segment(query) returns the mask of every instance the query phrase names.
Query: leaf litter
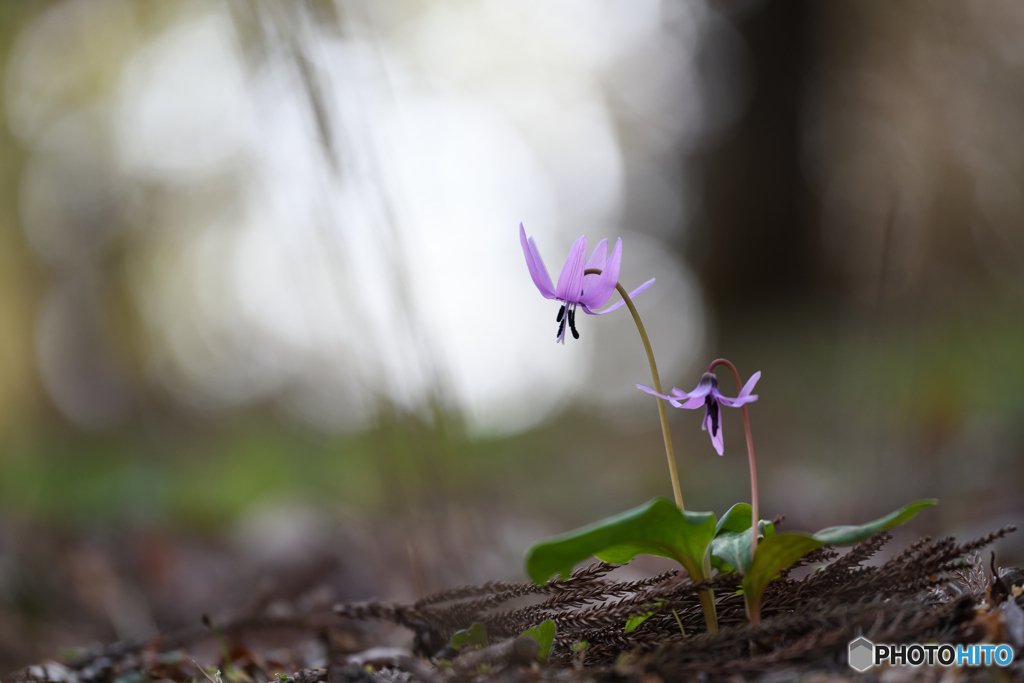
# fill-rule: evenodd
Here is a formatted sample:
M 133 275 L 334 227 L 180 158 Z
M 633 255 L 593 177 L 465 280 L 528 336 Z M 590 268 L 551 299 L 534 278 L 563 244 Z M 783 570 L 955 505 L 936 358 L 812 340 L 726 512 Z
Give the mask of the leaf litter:
M 1014 530 L 1007 527 L 965 543 L 923 538 L 881 564 L 866 565 L 892 538 L 890 532 L 880 532 L 842 555 L 827 546 L 812 552 L 770 584 L 764 595 L 762 623 L 753 626 L 746 622 L 739 576 L 728 572 L 696 585 L 677 569 L 639 580 L 615 580 L 611 575 L 616 565 L 600 562 L 575 570 L 570 577 L 539 585 L 528 582 L 492 582 L 442 591 L 408 603 L 364 602 L 337 605 L 333 613 L 298 614 L 285 619 L 257 613 L 218 624 L 215 631 L 224 644 L 219 669 L 200 668 L 188 653 L 201 640 L 210 638 L 210 629 L 196 628 L 145 641 L 116 643 L 68 658 L 63 664 L 51 663 L 25 668 L 8 680 L 130 683 L 152 680 L 204 681 L 210 678 L 225 683 L 352 681 L 532 681 L 543 679 L 575 681 L 788 680 L 805 674 L 826 675 L 828 680 L 865 679 L 846 666 L 847 643 L 862 635 L 875 642 L 1010 642 L 1019 651 L 1024 645 L 1024 597 L 1018 568 L 1002 569 L 989 578 L 980 550 Z M 273 633 L 282 629 L 307 632 L 324 649 L 323 666 L 285 671 L 268 655 L 246 645 L 246 637 L 258 631 Z M 551 656 L 544 665 L 524 654 L 522 633 L 550 619 L 556 630 Z M 372 621 L 410 628 L 414 635 L 412 650 L 375 647 L 384 641 Z M 714 588 L 721 631 L 714 638 L 706 633 L 697 591 Z M 485 628 L 490 645 L 451 648 L 451 636 L 478 623 Z M 948 670 L 921 668 L 912 680 L 939 680 Z M 651 614 L 631 631 L 624 628 L 632 617 Z M 1006 673 L 1019 680 L 1024 670 L 1016 661 Z M 985 670 L 961 670 L 967 681 Z M 797 579 L 800 566 L 815 569 Z

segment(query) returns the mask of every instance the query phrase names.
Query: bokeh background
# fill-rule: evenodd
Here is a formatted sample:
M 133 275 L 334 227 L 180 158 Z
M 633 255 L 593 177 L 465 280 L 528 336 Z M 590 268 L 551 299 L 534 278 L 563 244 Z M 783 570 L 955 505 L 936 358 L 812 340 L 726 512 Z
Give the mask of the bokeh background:
M 0 0 L 0 666 L 7 670 L 76 646 L 173 630 L 214 614 L 378 597 L 399 599 L 469 581 L 522 578 L 521 556 L 532 541 L 670 492 L 655 405 L 633 385 L 650 380 L 642 348 L 627 313 L 579 318 L 581 340 L 555 345 L 557 304 L 541 298 L 530 281 L 516 233 L 522 221 L 555 274 L 575 237 L 624 239 L 623 285 L 659 280 L 639 301 L 666 384 L 691 389 L 711 359 L 727 355 L 745 375 L 763 371 L 752 413 L 765 517 L 784 513 L 789 530 L 865 521 L 917 497 L 940 497 L 902 536 L 980 534 L 1024 517 L 1024 41 L 1024 6 L 1014 0 L 921 1 L 613 0 L 272 1 Z M 687 507 L 721 512 L 750 493 L 739 413 L 725 413 L 726 457 L 715 456 L 696 411 L 671 411 Z M 1011 538 L 998 547 L 1002 565 L 1022 561 L 1024 542 Z

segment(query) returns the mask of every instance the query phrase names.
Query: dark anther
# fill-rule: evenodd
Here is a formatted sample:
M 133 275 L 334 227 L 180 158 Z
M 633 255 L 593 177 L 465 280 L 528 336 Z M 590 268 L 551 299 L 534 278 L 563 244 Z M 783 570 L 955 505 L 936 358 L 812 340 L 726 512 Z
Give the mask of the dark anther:
M 556 322 L 561 322 L 566 308 L 563 304 L 560 308 L 556 317 Z
M 713 436 L 717 435 L 719 418 L 719 405 L 717 400 L 708 395 L 705 399 L 706 410 L 711 419 L 711 435 Z
M 556 339 L 561 339 L 564 333 L 566 323 L 566 319 L 562 318 L 559 322 L 560 322 L 556 336 Z
M 574 338 L 575 339 L 579 339 L 579 335 L 580 336 L 575 327 L 575 309 L 570 309 L 568 312 L 568 320 L 570 329 Z

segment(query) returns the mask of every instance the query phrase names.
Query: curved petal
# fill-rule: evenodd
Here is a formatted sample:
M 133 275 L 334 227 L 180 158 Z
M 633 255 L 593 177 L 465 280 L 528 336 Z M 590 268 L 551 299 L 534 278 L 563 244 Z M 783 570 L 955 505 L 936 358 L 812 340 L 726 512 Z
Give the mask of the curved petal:
M 721 421 L 721 414 L 719 414 L 719 422 L 717 432 L 713 431 L 713 427 L 711 417 L 706 411 L 702 425 L 702 430 L 708 431 L 713 445 L 716 451 L 720 456 L 724 454 L 724 446 L 723 433 Z
M 754 387 L 759 380 L 761 376 L 761 372 L 757 371 L 750 377 L 739 394 L 740 397 L 749 396 Z
M 645 392 L 671 402 L 674 404 L 677 402 L 675 398 L 671 396 L 665 395 L 658 392 L 651 388 L 641 384 L 636 384 L 637 388 Z
M 524 227 L 521 222 L 520 227 L 520 241 L 532 280 L 542 295 L 549 299 L 554 298 L 554 288 L 552 285 L 550 277 L 537 249 L 532 238 L 527 238 Z
M 609 307 L 601 311 L 594 311 L 584 305 L 584 311 L 591 315 L 603 315 L 611 312 L 625 305 L 625 301 L 620 299 L 620 300 Z M 629 293 L 629 298 L 634 299 L 639 294 L 649 288 L 655 283 L 655 279 L 653 278 L 646 282 L 636 289 Z
M 616 244 L 601 274 L 588 276 L 589 280 L 584 282 L 584 294 L 580 302 L 590 308 L 596 308 L 605 304 L 617 285 L 621 266 L 622 246 L 621 238 Z
M 548 298 L 554 299 L 554 286 L 551 280 L 546 267 L 534 240 L 531 236 L 529 239 L 529 246 L 534 257 L 536 263 L 539 267 L 538 269 L 545 287 L 552 293 L 550 295 L 544 294 Z
M 586 254 L 587 240 L 585 236 L 581 236 L 573 244 L 561 271 L 555 290 L 555 297 L 567 303 L 578 303 L 582 294 L 584 263 Z
M 719 400 L 725 405 L 729 407 L 739 407 L 745 404 L 758 400 L 758 396 L 750 394 L 759 379 L 761 375 L 760 370 L 751 376 L 739 393 L 737 397 L 733 398 L 723 396 L 719 396 Z
M 676 388 L 672 388 L 671 395 L 660 394 L 651 388 L 641 384 L 636 384 L 638 388 L 648 393 L 666 400 L 675 408 L 688 409 L 693 409 L 705 406 L 705 402 L 704 397 L 688 398 L 686 393 Z
M 680 395 L 687 398 L 700 400 L 700 405 L 704 404 L 704 400 L 707 395 L 713 393 L 715 388 L 712 380 L 713 376 L 709 377 L 707 372 L 702 377 L 697 386 L 691 392 L 683 392 L 678 390 Z
M 598 269 L 604 269 L 607 259 L 607 239 L 602 239 L 597 245 L 585 265 L 585 269 L 595 268 Z
M 677 407 L 688 409 L 696 409 L 705 405 L 705 397 L 697 396 L 688 398 L 686 402 Z
M 718 399 L 720 403 L 728 407 L 736 408 L 755 401 L 759 399 L 758 395 L 751 395 L 747 396 L 732 398 L 722 396 Z
M 602 239 L 597 245 L 586 263 L 585 270 L 590 269 L 595 269 L 604 270 L 607 259 L 607 239 Z M 600 276 L 596 274 L 584 275 L 583 288 L 584 292 L 588 292 Z

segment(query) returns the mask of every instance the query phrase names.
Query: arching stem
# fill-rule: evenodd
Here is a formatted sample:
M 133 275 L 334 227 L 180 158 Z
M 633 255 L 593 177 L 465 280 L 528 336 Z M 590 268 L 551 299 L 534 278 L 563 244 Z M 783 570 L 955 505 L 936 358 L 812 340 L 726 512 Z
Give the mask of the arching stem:
M 631 313 L 646 351 L 651 371 L 654 388 L 658 393 L 663 393 L 653 351 L 641 318 L 626 290 L 617 281 L 616 288 Z M 684 511 L 684 507 L 663 398 L 656 397 L 674 495 L 679 510 Z M 714 590 L 701 590 L 698 594 L 709 635 L 716 635 L 719 631 L 717 619 Z M 692 571 L 686 570 L 693 582 L 698 583 L 710 577 L 710 557 L 706 554 L 704 558 L 703 566 Z M 601 269 L 585 269 L 584 274 L 601 274 Z
M 752 436 L 747 406 L 743 404 L 741 408 L 744 423 L 750 470 L 752 503 L 752 525 L 751 562 L 758 546 L 759 506 L 756 467 Z M 712 372 L 717 365 L 725 365 L 730 369 L 734 377 L 738 391 L 742 391 L 742 384 L 739 373 L 733 363 L 721 357 L 711 363 L 708 371 Z
M 685 510 L 684 506 L 667 419 L 667 415 L 663 399 L 656 397 L 670 475 L 676 504 L 680 510 Z M 659 393 L 663 393 L 653 351 L 643 323 L 636 309 L 627 292 L 620 283 L 616 282 L 616 289 L 622 297 L 634 320 L 646 352 L 650 367 L 654 389 Z M 584 274 L 600 274 L 603 270 L 594 268 L 584 270 Z

